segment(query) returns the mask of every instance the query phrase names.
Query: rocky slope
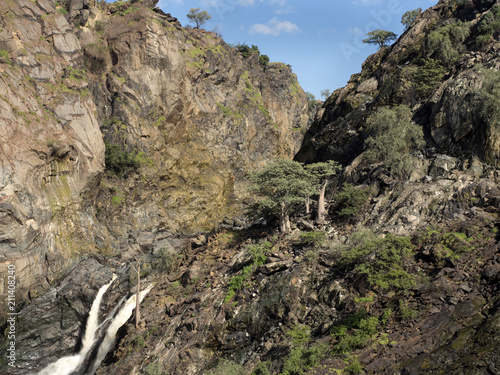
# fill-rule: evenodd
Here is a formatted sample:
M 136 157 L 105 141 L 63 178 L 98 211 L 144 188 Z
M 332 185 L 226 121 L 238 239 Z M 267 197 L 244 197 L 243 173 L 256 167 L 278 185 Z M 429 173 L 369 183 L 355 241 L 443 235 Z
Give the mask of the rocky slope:
M 46 151 L 4 155 L 17 163 L 4 197 L 7 203 L 2 224 L 24 228 L 31 224 L 32 241 L 17 250 L 20 233 L 0 245 L 9 247 L 11 260 L 32 262 L 39 253 L 46 258 L 24 270 L 38 269 L 52 287 L 21 310 L 16 374 L 28 374 L 59 357 L 73 353 L 94 294 L 116 272 L 120 276 L 107 293 L 101 313 L 101 321 L 137 281 L 128 261 L 139 253 L 143 262 L 142 282 L 158 282 L 142 304 L 142 323 L 138 329 L 131 323 L 121 329 L 115 346 L 97 374 L 289 374 L 500 374 L 499 352 L 500 212 L 500 173 L 496 161 L 499 141 L 494 110 L 484 105 L 498 89 L 498 28 L 489 28 L 500 16 L 494 1 L 461 2 L 445 0 L 420 15 L 410 29 L 393 45 L 368 58 L 361 73 L 327 99 L 299 149 L 307 112 L 305 98 L 289 68 L 281 64 L 260 67 L 255 56 L 245 60 L 210 32 L 183 29 L 172 16 L 150 10 L 156 2 L 118 3 L 104 10 L 90 7 L 90 2 L 68 1 L 64 17 L 43 8 L 53 5 L 49 0 L 5 5 L 4 42 L 3 80 L 18 72 L 20 78 L 34 74 L 18 61 L 32 49 L 15 50 L 27 22 L 34 28 L 40 22 L 69 25 L 62 37 L 33 40 L 54 52 L 61 39 L 79 46 L 69 57 L 60 53 L 64 74 L 48 69 L 54 80 L 50 100 L 42 95 L 43 78 L 29 80 L 38 104 L 55 114 L 39 132 Z M 239 212 L 245 198 L 243 174 L 279 156 L 291 157 L 297 150 L 296 159 L 310 162 L 335 158 L 345 169 L 331 185 L 330 198 L 347 181 L 365 198 L 356 214 L 346 219 L 340 215 L 340 199 L 330 201 L 328 224 L 316 225 L 310 216 L 295 216 L 291 235 L 281 236 L 271 225 L 242 228 Z M 415 158 L 412 173 L 405 179 L 390 173 L 382 161 L 375 163 L 363 159 L 368 120 L 379 107 L 409 105 L 414 121 L 424 128 L 426 144 Z M 69 101 L 64 110 L 71 114 L 88 101 L 100 151 L 91 160 L 83 131 L 72 133 L 53 107 Z M 30 138 L 36 118 L 19 96 L 16 111 L 11 104 L 26 85 L 21 83 L 0 101 L 13 118 L 10 126 L 25 129 L 24 136 L 8 143 L 19 147 Z M 109 150 L 125 150 L 134 164 L 104 175 L 102 133 Z M 35 182 L 24 183 L 38 164 L 44 172 L 51 165 L 41 192 Z M 64 140 L 44 143 L 44 131 L 62 125 Z M 444 56 L 433 43 L 458 38 Z M 199 236 L 197 231 L 211 229 L 224 218 L 223 229 Z M 89 251 L 100 255 L 75 264 L 75 259 Z M 91 169 L 89 160 L 100 162 Z
M 298 149 L 307 120 L 305 96 L 289 66 L 279 63 L 262 66 L 255 55 L 246 59 L 211 32 L 182 28 L 174 18 L 159 11 L 153 13 L 154 1 L 125 2 L 102 8 L 89 1 L 67 1 L 61 5 L 51 0 L 31 1 L 4 1 L 0 6 L 0 93 L 2 182 L 1 257 L 2 289 L 5 284 L 7 260 L 15 264 L 18 278 L 17 302 L 36 294 L 66 272 L 80 256 L 145 248 L 149 250 L 170 246 L 168 238 L 176 234 L 212 230 L 225 218 L 239 214 L 246 195 L 242 180 L 246 173 L 277 157 L 291 157 Z M 127 156 L 136 167 L 119 173 L 105 173 L 105 146 L 103 139 L 108 143 L 108 157 Z

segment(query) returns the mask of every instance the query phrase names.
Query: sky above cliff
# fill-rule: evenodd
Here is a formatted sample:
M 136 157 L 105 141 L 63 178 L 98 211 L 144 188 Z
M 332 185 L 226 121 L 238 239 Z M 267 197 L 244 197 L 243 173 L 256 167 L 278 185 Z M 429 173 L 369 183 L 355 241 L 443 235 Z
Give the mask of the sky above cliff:
M 366 33 L 375 29 L 389 30 L 399 35 L 403 32 L 401 17 L 406 11 L 418 8 L 426 9 L 436 4 L 437 0 L 325 0 L 314 1 L 293 0 L 160 0 L 158 6 L 164 11 L 178 18 L 184 27 L 190 23 L 186 16 L 190 8 L 200 8 L 208 11 L 213 18 L 203 27 L 209 31 L 216 27 L 227 43 L 235 44 L 242 43 L 258 46 L 262 54 L 268 55 L 271 61 L 279 61 L 291 65 L 305 91 L 309 91 L 319 99 L 321 90 L 328 89 L 332 91 L 345 85 L 352 74 L 359 72 L 366 57 L 375 52 L 378 47 L 362 43 Z

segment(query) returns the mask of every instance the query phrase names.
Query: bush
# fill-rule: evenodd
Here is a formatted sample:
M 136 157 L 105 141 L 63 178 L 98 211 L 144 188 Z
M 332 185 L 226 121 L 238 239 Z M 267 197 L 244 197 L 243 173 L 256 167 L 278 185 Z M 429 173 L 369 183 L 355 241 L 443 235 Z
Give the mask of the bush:
M 467 23 L 463 23 L 459 21 L 459 22 L 441 27 L 435 30 L 428 35 L 428 46 L 429 50 L 428 57 L 434 57 L 442 61 L 447 66 L 454 64 L 457 61 L 461 54 L 465 49 L 464 42 L 470 33 L 470 25 Z
M 346 269 L 351 270 L 358 276 L 364 276 L 372 287 L 376 286 L 382 289 L 402 290 L 415 285 L 414 276 L 408 273 L 404 268 L 404 263 L 410 256 L 414 254 L 414 247 L 408 237 L 397 237 L 392 235 L 388 235 L 384 238 L 380 237 L 368 238 L 358 244 L 341 250 L 339 264 Z
M 153 264 L 155 268 L 163 270 L 167 272 L 171 272 L 178 266 L 181 255 L 172 251 L 170 251 L 165 247 L 163 247 L 154 255 Z
M 429 96 L 434 90 L 443 80 L 446 71 L 445 67 L 440 64 L 439 61 L 430 58 L 422 60 L 416 71 L 414 75 L 415 82 L 417 86 L 416 88 L 416 92 L 418 96 Z
M 383 107 L 376 111 L 367 121 L 369 137 L 365 141 L 365 146 L 366 150 L 363 157 L 367 162 L 376 162 L 383 161 L 386 168 L 393 176 L 400 178 L 408 177 L 411 172 L 415 167 L 415 159 L 412 154 L 414 152 L 425 145 L 422 128 L 412 121 L 412 110 L 404 104 L 393 108 Z
M 339 216 L 348 218 L 349 219 L 354 219 L 358 217 L 366 206 L 369 198 L 371 194 L 371 190 L 360 187 L 356 187 L 353 185 L 346 182 L 343 186 L 341 191 L 335 194 L 334 199 L 337 205 L 336 207 L 336 211 Z
M 321 247 L 324 243 L 326 235 L 326 233 L 321 231 L 311 231 L 304 233 L 300 234 L 299 239 L 300 244 L 311 247 L 316 248 Z
M 366 347 L 370 338 L 379 332 L 379 319 L 375 317 L 368 317 L 365 310 L 361 310 L 356 313 L 349 316 L 343 320 L 341 325 L 334 327 L 332 331 L 332 337 L 336 340 L 336 344 L 334 346 L 334 352 L 338 354 L 347 354 L 354 350 Z
M 266 66 L 269 62 L 270 60 L 268 56 L 266 55 L 260 55 L 259 58 L 259 63 L 264 66 Z
M 269 361 L 265 361 L 267 362 L 260 362 L 253 372 L 252 371 L 252 375 L 271 375 L 271 371 L 270 373 L 269 368 L 271 366 L 271 362 Z
M 241 375 L 245 373 L 242 366 L 232 361 L 221 359 L 214 368 L 204 373 L 206 375 Z
M 152 160 L 148 158 L 144 152 L 140 151 L 130 153 L 124 150 L 118 145 L 105 141 L 105 161 L 106 169 L 116 175 L 122 177 L 144 165 L 151 165 L 153 164 Z
M 344 370 L 347 371 L 352 374 L 361 374 L 364 368 L 363 364 L 359 361 L 358 356 L 349 356 L 347 360 L 347 365 Z
M 283 369 L 281 375 L 302 375 L 306 371 L 311 368 L 318 365 L 322 358 L 326 356 L 328 352 L 328 346 L 325 344 L 322 344 L 306 348 L 302 346 L 303 345 L 293 348 L 288 357 L 284 362 Z

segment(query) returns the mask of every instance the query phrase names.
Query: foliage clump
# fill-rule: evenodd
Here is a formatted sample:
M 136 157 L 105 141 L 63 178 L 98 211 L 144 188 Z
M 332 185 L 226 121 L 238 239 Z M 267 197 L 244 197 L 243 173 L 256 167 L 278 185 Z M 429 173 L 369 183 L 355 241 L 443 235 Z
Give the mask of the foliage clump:
M 470 24 L 458 21 L 460 22 L 440 27 L 430 33 L 427 40 L 428 50 L 427 57 L 435 58 L 441 61 L 444 65 L 449 66 L 454 64 L 465 50 L 464 43 L 470 33 Z
M 348 354 L 354 350 L 366 347 L 371 337 L 378 333 L 380 323 L 378 317 L 368 317 L 368 316 L 365 310 L 361 310 L 344 319 L 341 324 L 332 329 L 332 337 L 335 341 L 333 348 L 333 352 L 337 354 Z
M 113 174 L 120 177 L 126 176 L 127 174 L 136 170 L 143 165 L 151 165 L 152 161 L 146 155 L 143 151 L 131 152 L 126 151 L 119 145 L 105 141 L 105 161 L 106 169 Z
M 393 108 L 383 107 L 373 114 L 367 121 L 369 137 L 365 141 L 364 145 L 366 150 L 364 154 L 364 159 L 369 162 L 376 162 L 383 161 L 386 169 L 394 176 L 399 178 L 408 177 L 415 166 L 415 158 L 412 154 L 425 145 L 424 137 L 422 128 L 412 121 L 412 110 L 403 104 Z
M 250 46 L 244 43 L 242 44 L 237 44 L 235 47 L 238 52 L 243 56 L 241 57 L 247 58 L 255 54 L 260 57 L 259 58 L 259 63 L 264 66 L 268 64 L 270 60 L 268 56 L 266 55 L 261 55 L 258 46 L 254 45 Z
M 195 28 L 199 28 L 203 26 L 206 22 L 212 18 L 210 14 L 206 11 L 205 10 L 201 11 L 200 8 L 190 8 L 188 15 L 187 13 L 187 17 L 195 26 Z
M 386 30 L 376 29 L 366 34 L 367 38 L 363 39 L 362 43 L 372 44 L 376 44 L 380 48 L 387 46 L 390 42 L 394 41 L 397 39 L 397 35 L 394 33 Z
M 405 264 L 413 256 L 415 249 L 409 238 L 395 236 L 390 234 L 385 237 L 379 237 L 365 230 L 356 233 L 351 236 L 348 244 L 338 248 L 339 262 L 342 268 L 352 271 L 354 275 L 365 278 L 371 287 L 377 287 L 383 290 L 392 290 L 396 291 L 403 290 L 415 285 L 415 279 L 413 275 L 407 272 Z
M 347 218 L 349 220 L 355 220 L 361 214 L 368 203 L 369 198 L 371 194 L 371 190 L 368 188 L 359 187 L 349 183 L 345 183 L 340 191 L 335 194 L 334 199 L 336 203 L 336 211 L 337 215 L 343 218 Z
M 401 19 L 401 23 L 403 24 L 405 30 L 409 29 L 410 27 L 413 23 L 418 15 L 422 12 L 422 8 L 416 8 L 418 9 L 410 10 L 404 13 Z

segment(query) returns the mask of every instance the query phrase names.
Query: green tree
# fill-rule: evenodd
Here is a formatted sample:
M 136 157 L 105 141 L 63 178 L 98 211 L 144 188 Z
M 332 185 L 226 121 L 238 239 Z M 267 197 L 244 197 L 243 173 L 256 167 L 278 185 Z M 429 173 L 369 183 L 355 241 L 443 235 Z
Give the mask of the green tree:
M 375 44 L 379 46 L 379 48 L 385 47 L 388 43 L 397 39 L 397 35 L 395 33 L 385 30 L 377 29 L 375 30 L 367 33 L 368 38 L 365 39 L 361 42 L 369 44 Z
M 325 221 L 325 198 L 326 188 L 330 179 L 342 168 L 337 162 L 331 160 L 326 162 L 321 162 L 310 164 L 305 167 L 306 171 L 310 174 L 312 185 L 319 193 L 317 212 L 317 222 L 323 224 Z M 309 213 L 309 195 L 306 198 L 306 213 Z
M 328 89 L 325 89 L 320 92 L 321 96 L 326 100 L 330 97 L 331 93 L 332 92 Z
M 367 120 L 368 130 L 371 135 L 365 141 L 365 145 L 366 151 L 364 155 L 364 159 L 370 162 L 374 162 L 383 161 L 386 168 L 393 176 L 401 178 L 409 176 L 414 166 L 415 157 L 411 154 L 425 145 L 422 128 L 412 121 L 412 112 L 410 108 L 404 105 L 400 105 L 394 108 L 382 107 Z
M 248 177 L 251 183 L 249 190 L 255 193 L 262 198 L 254 207 L 258 213 L 263 213 L 267 216 L 279 217 L 279 228 L 282 233 L 286 233 L 291 230 L 290 223 L 290 214 L 294 212 L 298 205 L 304 201 L 304 191 L 311 191 L 312 188 L 309 174 L 304 169 L 302 165 L 298 162 L 290 160 L 281 159 L 254 173 Z
M 412 25 L 416 18 L 421 12 L 423 10 L 420 8 L 416 8 L 418 9 L 410 10 L 404 13 L 401 19 L 401 22 L 404 26 L 405 32 Z
M 199 28 L 203 26 L 206 22 L 212 18 L 210 14 L 206 11 L 201 11 L 200 8 L 191 8 L 188 13 L 187 16 L 190 21 L 196 25 L 195 28 Z

